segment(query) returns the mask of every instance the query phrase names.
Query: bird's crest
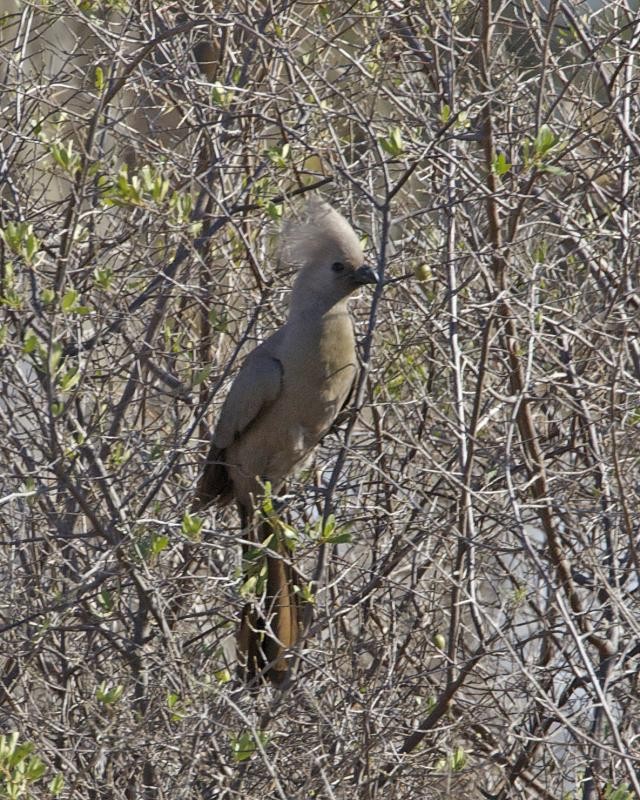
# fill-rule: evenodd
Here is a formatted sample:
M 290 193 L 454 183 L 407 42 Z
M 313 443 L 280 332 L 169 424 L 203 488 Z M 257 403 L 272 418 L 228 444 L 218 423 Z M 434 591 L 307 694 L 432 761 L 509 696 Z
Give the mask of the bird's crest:
M 284 264 L 299 268 L 318 262 L 319 258 L 329 250 L 343 253 L 346 260 L 357 266 L 362 262 L 362 251 L 359 239 L 346 219 L 326 202 L 314 198 L 308 202 L 300 218 L 288 221 L 284 224 L 281 234 L 280 261 Z

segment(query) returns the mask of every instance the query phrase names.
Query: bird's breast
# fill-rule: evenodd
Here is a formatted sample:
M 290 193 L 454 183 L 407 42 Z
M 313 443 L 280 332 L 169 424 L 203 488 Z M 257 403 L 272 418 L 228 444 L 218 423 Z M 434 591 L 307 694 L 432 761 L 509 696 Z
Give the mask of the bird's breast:
M 310 326 L 304 338 L 292 342 L 291 356 L 285 360 L 283 395 L 288 394 L 288 403 L 295 407 L 297 420 L 313 440 L 311 447 L 331 424 L 341 409 L 348 395 L 356 375 L 357 363 L 355 340 L 351 318 L 346 313 L 325 317 L 315 326 Z

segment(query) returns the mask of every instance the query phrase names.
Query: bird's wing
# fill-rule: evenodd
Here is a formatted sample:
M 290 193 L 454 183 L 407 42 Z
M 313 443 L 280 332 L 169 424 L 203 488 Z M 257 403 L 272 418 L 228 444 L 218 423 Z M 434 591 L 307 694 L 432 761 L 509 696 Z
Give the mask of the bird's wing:
M 331 433 L 335 433 L 340 426 L 347 420 L 349 419 L 353 412 L 352 403 L 354 399 L 357 380 L 357 373 L 352 382 L 341 407 L 331 425 L 328 432 Z
M 281 392 L 283 371 L 282 364 L 273 352 L 273 347 L 264 346 L 272 343 L 268 340 L 251 353 L 247 358 L 235 379 L 224 403 L 220 415 L 212 440 L 213 445 L 221 451 L 229 447 L 256 418 L 263 411 L 273 403 Z

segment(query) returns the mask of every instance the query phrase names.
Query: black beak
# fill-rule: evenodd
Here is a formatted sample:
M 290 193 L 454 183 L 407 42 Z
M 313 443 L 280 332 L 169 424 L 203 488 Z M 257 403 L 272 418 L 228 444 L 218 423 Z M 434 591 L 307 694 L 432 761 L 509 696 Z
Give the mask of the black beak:
M 365 264 L 352 273 L 353 282 L 358 285 L 373 284 L 377 284 L 379 281 L 379 277 L 376 271 L 371 267 Z

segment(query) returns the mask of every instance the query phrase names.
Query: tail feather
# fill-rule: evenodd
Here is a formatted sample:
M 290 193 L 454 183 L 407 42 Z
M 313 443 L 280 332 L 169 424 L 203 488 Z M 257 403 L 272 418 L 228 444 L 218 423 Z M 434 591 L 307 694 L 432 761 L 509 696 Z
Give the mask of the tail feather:
M 241 678 L 250 683 L 261 677 L 266 677 L 276 684 L 281 684 L 286 680 L 289 670 L 289 662 L 286 654 L 298 641 L 300 633 L 300 613 L 297 595 L 295 591 L 296 575 L 282 544 L 278 543 L 273 546 L 279 556 L 266 556 L 267 575 L 264 593 L 259 604 L 247 604 L 243 610 L 237 636 L 239 670 Z

